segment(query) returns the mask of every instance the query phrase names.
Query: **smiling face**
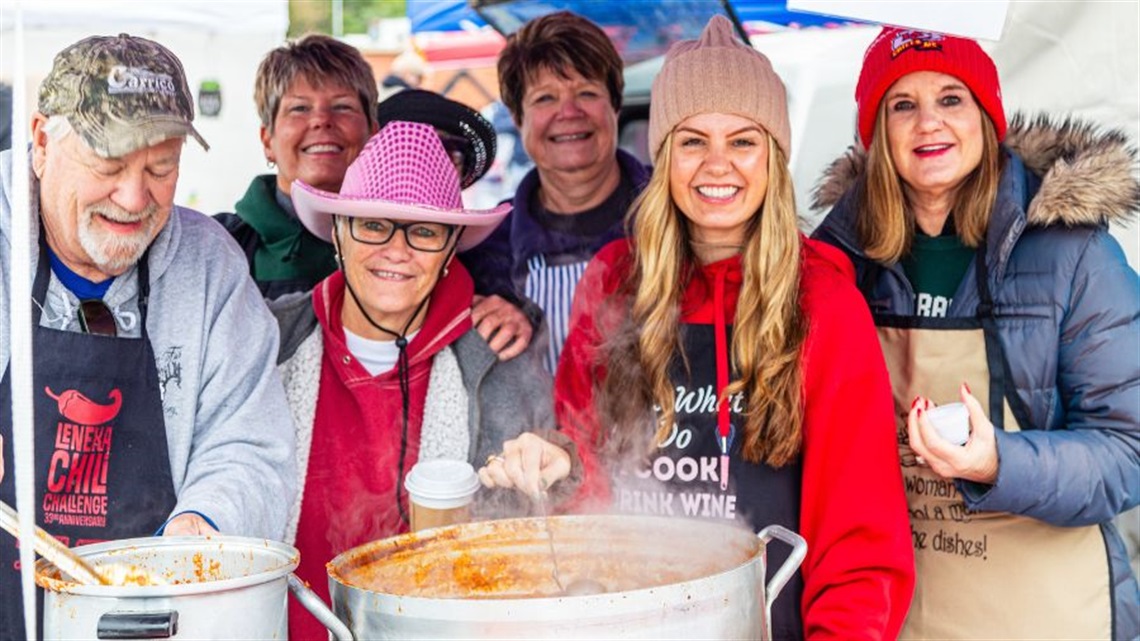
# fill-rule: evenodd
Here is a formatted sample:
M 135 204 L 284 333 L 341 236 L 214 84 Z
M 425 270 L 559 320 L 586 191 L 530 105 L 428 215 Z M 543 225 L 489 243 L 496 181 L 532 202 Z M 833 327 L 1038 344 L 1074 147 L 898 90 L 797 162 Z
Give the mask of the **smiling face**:
M 891 159 L 912 200 L 916 197 L 928 202 L 937 200 L 947 212 L 958 188 L 980 163 L 983 151 L 982 113 L 971 93 L 961 81 L 951 75 L 923 70 L 903 76 L 886 93 L 883 100 Z
M 47 119 L 38 113 L 33 122 L 33 168 L 40 181 L 40 208 L 48 244 L 56 255 L 73 271 L 91 281 L 99 282 L 121 274 L 137 262 L 170 218 L 184 138 L 170 139 L 117 158 L 101 158 L 74 132 L 50 138 L 44 130 Z
M 748 224 L 758 213 L 767 193 L 769 148 L 767 134 L 756 122 L 740 116 L 717 113 L 706 113 L 692 116 L 680 122 L 673 132 L 670 153 L 669 180 L 671 197 L 688 221 L 690 234 L 696 242 L 718 245 L 743 245 Z
M 567 69 L 565 77 L 547 68 L 542 68 L 530 79 L 522 100 L 522 119 L 520 130 L 525 148 L 540 171 L 565 172 L 588 171 L 614 161 L 616 149 L 617 114 L 612 105 L 610 95 L 603 81 L 587 79 L 573 69 Z
M 328 191 L 338 191 L 348 166 L 357 156 L 373 132 L 358 93 L 348 86 L 328 82 L 316 88 L 304 75 L 298 75 L 281 98 L 272 128 L 261 127 L 261 138 L 266 158 L 278 166 L 277 185 L 285 193 L 291 193 L 292 180 L 299 179 L 312 186 Z
M 429 297 L 440 277 L 444 262 L 452 256 L 451 248 L 455 241 L 455 234 L 451 235 L 442 251 L 430 252 L 414 249 L 408 245 L 406 233 L 422 233 L 412 229 L 395 231 L 388 242 L 378 245 L 364 243 L 355 239 L 349 227 L 353 219 L 341 217 L 337 221 L 334 234 L 341 251 L 345 277 L 359 298 L 359 303 L 371 319 L 383 327 L 399 332 L 408 326 L 407 333 L 418 330 L 424 319 L 423 310 L 409 327 L 408 323 L 420 303 Z M 358 307 L 346 301 L 342 313 L 342 321 L 346 328 L 361 336 L 375 340 L 394 340 L 392 336 L 374 328 Z M 367 223 L 365 219 L 357 219 L 356 224 Z

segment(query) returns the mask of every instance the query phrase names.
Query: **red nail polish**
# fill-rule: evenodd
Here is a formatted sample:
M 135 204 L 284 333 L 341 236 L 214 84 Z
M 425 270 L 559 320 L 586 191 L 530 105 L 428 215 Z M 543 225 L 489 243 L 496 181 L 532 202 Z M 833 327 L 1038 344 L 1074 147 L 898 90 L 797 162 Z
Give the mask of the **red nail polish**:
M 921 397 L 920 396 L 915 396 L 910 406 L 912 410 L 918 403 Z
M 972 393 L 968 384 L 969 383 L 963 382 L 962 384 L 965 390 L 968 394 L 972 394 Z
M 921 417 L 923 413 L 923 408 L 919 407 L 917 410 L 917 414 L 916 412 L 917 417 L 921 418 Z

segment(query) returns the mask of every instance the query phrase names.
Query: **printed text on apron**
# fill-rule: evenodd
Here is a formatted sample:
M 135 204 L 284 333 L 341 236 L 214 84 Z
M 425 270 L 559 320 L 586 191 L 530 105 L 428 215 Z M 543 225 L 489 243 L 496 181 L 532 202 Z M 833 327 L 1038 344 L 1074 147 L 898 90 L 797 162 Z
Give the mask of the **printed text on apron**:
M 176 502 L 170 467 L 158 376 L 153 352 L 146 330 L 148 283 L 147 253 L 138 264 L 139 299 L 142 339 L 102 336 L 40 327 L 39 317 L 50 279 L 47 254 L 42 248 L 33 289 L 33 342 L 34 347 L 36 523 L 70 546 L 152 534 L 168 517 Z M 0 543 L 0 638 L 24 638 L 17 544 L 11 537 Z M 0 428 L 4 436 L 4 458 L 12 465 L 11 373 L 6 370 L 0 383 Z M 0 498 L 14 505 L 14 479 L 10 476 L 0 483 Z
M 906 421 L 912 399 L 921 394 L 940 404 L 957 401 L 959 385 L 965 380 L 986 409 L 996 430 L 1019 431 L 1019 417 L 1025 417 L 1019 398 L 1010 383 L 985 264 L 985 245 L 978 250 L 975 262 L 980 301 L 976 317 L 934 318 L 875 314 L 875 320 L 891 380 L 902 469 L 910 513 L 917 577 L 915 596 L 900 638 L 910 639 L 962 639 L 995 638 L 1110 639 L 1112 626 L 1110 579 L 1106 549 L 1098 526 L 1059 528 L 1031 518 L 1012 514 L 968 511 L 953 479 L 942 478 L 918 463 L 908 444 Z

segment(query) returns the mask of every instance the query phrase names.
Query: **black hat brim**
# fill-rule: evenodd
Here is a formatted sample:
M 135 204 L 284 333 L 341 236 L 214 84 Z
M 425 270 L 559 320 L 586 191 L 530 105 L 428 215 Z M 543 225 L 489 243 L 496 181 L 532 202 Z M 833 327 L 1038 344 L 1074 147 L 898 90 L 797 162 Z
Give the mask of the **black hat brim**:
M 419 89 L 408 89 L 396 93 L 377 105 L 377 121 L 380 128 L 389 122 L 400 120 L 427 124 L 451 135 L 466 139 L 471 144 L 464 151 L 464 173 L 460 178 L 461 186 L 465 189 L 487 173 L 494 160 L 496 152 L 496 133 L 490 122 L 470 107 L 433 92 Z

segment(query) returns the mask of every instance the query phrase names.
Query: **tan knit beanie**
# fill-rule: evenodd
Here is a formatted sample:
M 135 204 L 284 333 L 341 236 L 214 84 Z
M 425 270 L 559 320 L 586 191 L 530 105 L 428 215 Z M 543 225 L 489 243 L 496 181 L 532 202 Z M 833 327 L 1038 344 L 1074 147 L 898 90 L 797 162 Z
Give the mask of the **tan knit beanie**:
M 679 41 L 670 48 L 663 65 L 652 86 L 648 137 L 651 156 L 655 158 L 666 136 L 682 121 L 690 116 L 703 113 L 725 113 L 741 116 L 757 122 L 775 139 L 785 156 L 790 156 L 791 136 L 785 88 L 766 56 L 735 38 L 733 24 L 723 15 L 716 15 L 709 21 L 698 40 Z

